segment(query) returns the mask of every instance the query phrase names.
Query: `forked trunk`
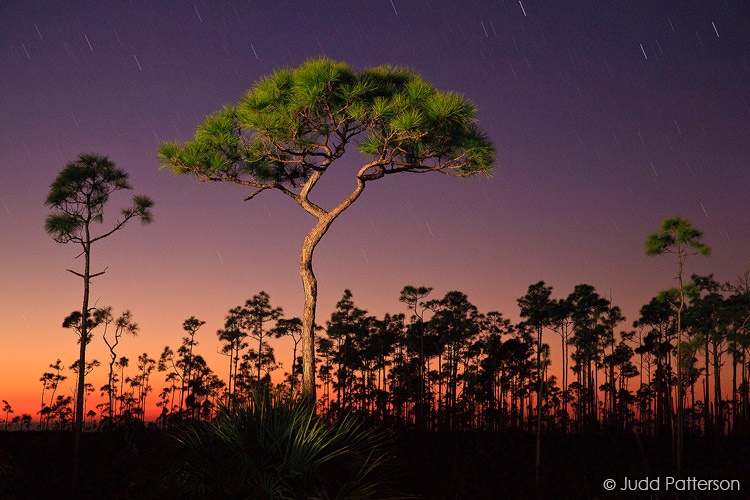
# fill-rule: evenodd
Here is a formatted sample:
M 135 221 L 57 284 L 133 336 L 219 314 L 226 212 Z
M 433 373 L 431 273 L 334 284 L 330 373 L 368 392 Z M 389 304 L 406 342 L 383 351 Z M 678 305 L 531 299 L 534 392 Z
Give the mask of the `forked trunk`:
M 314 337 L 315 320 L 317 301 L 317 281 L 313 271 L 312 262 L 314 250 L 335 219 L 359 197 L 364 190 L 365 182 L 361 177 L 369 166 L 365 165 L 358 175 L 356 188 L 330 212 L 324 212 L 318 207 L 314 207 L 307 198 L 309 192 L 322 173 L 317 172 L 310 178 L 300 194 L 294 199 L 310 213 L 316 217 L 318 221 L 303 240 L 300 257 L 300 274 L 302 279 L 305 296 L 305 300 L 302 318 L 302 326 L 301 335 L 303 366 L 302 399 L 314 406 L 317 400 L 316 395 Z
M 312 262 L 315 247 L 329 228 L 335 217 L 330 215 L 320 219 L 310 232 L 304 238 L 300 256 L 300 274 L 302 279 L 305 297 L 302 319 L 301 344 L 303 367 L 302 398 L 314 405 L 316 400 L 314 332 L 317 301 L 317 280 L 313 271 Z

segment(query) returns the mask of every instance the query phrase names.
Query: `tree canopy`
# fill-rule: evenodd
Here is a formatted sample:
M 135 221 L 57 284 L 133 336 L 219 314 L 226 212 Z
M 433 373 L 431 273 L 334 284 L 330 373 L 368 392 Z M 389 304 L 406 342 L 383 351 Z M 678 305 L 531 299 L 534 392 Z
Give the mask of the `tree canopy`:
M 281 69 L 258 81 L 236 106 L 227 106 L 209 117 L 197 128 L 195 139 L 181 145 L 175 142 L 162 143 L 159 155 L 176 174 L 192 174 L 202 181 L 229 181 L 255 188 L 248 198 L 265 189 L 278 189 L 293 198 L 316 217 L 323 210 L 306 200 L 310 188 L 334 161 L 344 155 L 346 146 L 355 141 L 358 150 L 371 160 L 358 171 L 357 178 L 366 181 L 403 171 L 416 172 L 438 171 L 457 176 L 492 173 L 496 152 L 490 140 L 475 127 L 476 107 L 459 93 L 438 91 L 411 69 L 381 66 L 355 73 L 347 64 L 326 59 L 314 59 L 295 69 Z
M 683 261 L 685 256 L 691 253 L 700 255 L 709 256 L 711 252 L 710 247 L 701 241 L 703 232 L 693 227 L 689 220 L 678 217 L 665 218 L 661 225 L 660 231 L 649 234 L 645 242 L 646 254 L 650 256 L 666 253 L 676 253 Z
M 91 223 L 102 223 L 104 218 L 104 209 L 112 193 L 122 190 L 132 189 L 128 181 L 128 174 L 117 167 L 108 157 L 92 154 L 82 154 L 76 161 L 68 162 L 53 182 L 45 202 L 54 212 L 45 219 L 45 229 L 59 243 L 75 242 L 85 246 L 104 238 L 117 231 L 134 217 L 139 217 L 144 224 L 152 222 L 151 208 L 154 202 L 146 196 L 138 195 L 133 196 L 133 206 L 121 210 L 122 219 L 117 221 L 111 229 L 95 236 L 86 233 L 87 228 L 91 228 Z

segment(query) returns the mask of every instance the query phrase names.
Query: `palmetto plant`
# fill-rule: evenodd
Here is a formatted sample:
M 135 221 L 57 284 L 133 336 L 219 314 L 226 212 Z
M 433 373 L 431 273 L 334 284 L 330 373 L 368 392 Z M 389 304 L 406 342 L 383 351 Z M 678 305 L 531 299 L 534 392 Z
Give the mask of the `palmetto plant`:
M 311 406 L 265 392 L 255 392 L 250 405 L 233 408 L 222 407 L 217 419 L 209 423 L 178 428 L 173 435 L 187 452 L 187 458 L 175 473 L 185 495 L 191 497 L 223 498 L 326 499 L 395 498 L 390 433 L 367 428 L 350 415 L 330 425 L 311 410 Z

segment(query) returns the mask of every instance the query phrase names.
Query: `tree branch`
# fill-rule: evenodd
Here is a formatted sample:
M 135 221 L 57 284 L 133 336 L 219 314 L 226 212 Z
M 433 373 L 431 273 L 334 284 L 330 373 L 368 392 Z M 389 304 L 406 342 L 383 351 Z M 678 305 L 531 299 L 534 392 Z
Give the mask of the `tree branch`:
M 78 272 L 70 269 L 67 269 L 67 271 L 83 279 L 85 279 L 85 278 L 84 274 Z M 97 273 L 91 274 L 90 273 L 89 279 L 105 274 L 105 273 L 108 268 L 107 266 L 103 271 Z
M 248 201 L 252 199 L 263 191 L 267 189 L 271 188 L 270 185 L 269 187 L 265 187 L 259 188 L 254 192 L 251 193 L 245 197 L 243 201 Z
M 138 205 L 136 203 L 136 208 L 131 211 L 127 209 L 123 211 L 124 215 L 125 215 L 122 221 L 117 221 L 115 225 L 111 230 L 96 237 L 90 239 L 88 242 L 89 247 L 93 243 L 99 240 L 104 239 L 123 227 L 129 220 L 136 216 L 143 217 L 146 212 L 141 211 L 143 210 L 137 209 Z
M 82 274 L 77 272 L 70 269 L 67 269 L 67 271 L 72 273 L 73 274 L 82 278 L 85 279 L 85 276 Z
M 324 170 L 315 170 L 307 181 L 298 195 L 291 192 L 282 187 L 279 187 L 282 191 L 294 198 L 296 202 L 309 213 L 320 220 L 322 218 L 328 215 L 328 212 L 309 200 L 309 193 L 323 174 Z
M 92 278 L 105 274 L 105 273 L 108 268 L 107 266 L 104 270 L 98 273 L 92 274 L 91 273 L 90 278 Z

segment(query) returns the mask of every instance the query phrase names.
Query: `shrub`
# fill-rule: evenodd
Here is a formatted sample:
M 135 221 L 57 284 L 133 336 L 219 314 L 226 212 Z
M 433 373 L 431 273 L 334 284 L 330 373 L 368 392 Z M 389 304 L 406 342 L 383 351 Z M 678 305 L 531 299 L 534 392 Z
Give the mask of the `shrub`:
M 266 393 L 255 394 L 249 405 L 231 409 L 222 407 L 215 421 L 182 427 L 172 433 L 187 453 L 187 458 L 174 473 L 186 496 L 216 498 L 333 499 L 396 498 L 391 435 L 384 431 L 367 428 L 353 416 L 346 416 L 331 424 L 321 419 L 310 405 Z

